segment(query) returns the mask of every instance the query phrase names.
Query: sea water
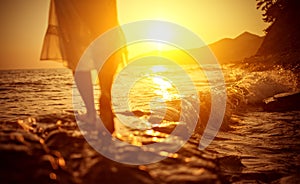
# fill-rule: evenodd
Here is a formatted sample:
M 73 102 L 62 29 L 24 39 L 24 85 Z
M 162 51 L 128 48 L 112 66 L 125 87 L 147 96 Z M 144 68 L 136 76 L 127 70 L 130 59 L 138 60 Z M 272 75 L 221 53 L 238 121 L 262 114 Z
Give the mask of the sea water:
M 250 174 L 268 174 L 289 175 L 296 174 L 300 168 L 300 111 L 282 112 L 264 112 L 260 106 L 261 100 L 279 93 L 296 91 L 298 84 L 297 79 L 292 72 L 280 68 L 264 71 L 251 72 L 236 66 L 228 65 L 221 66 L 226 83 L 225 84 L 217 78 L 208 79 L 214 83 L 209 83 L 204 71 L 212 73 L 217 72 L 216 65 L 203 65 L 201 69 L 197 66 L 191 65 L 181 66 L 191 77 L 200 97 L 202 112 L 215 113 L 210 111 L 210 93 L 217 92 L 219 85 L 226 86 L 227 104 L 226 112 L 223 123 L 228 127 L 219 132 L 214 141 L 205 150 L 215 154 L 219 157 L 224 156 L 232 156 L 239 159 L 244 166 L 237 169 L 225 168 L 226 172 L 232 175 L 237 173 Z M 72 114 L 81 109 L 74 109 L 72 95 L 79 95 L 73 93 L 75 88 L 71 71 L 67 69 L 39 69 L 37 70 L 0 70 L 0 112 L 1 110 L 0 121 L 11 122 L 31 117 L 37 119 L 42 116 L 59 117 L 63 118 L 65 114 Z M 177 77 L 176 85 L 184 86 L 188 84 L 182 80 L 175 69 L 169 66 L 139 66 L 133 69 L 137 72 L 120 73 L 121 82 L 114 84 L 113 104 L 115 113 L 127 117 L 129 122 L 134 114 L 127 113 L 127 109 L 140 113 L 138 118 L 143 119 L 147 130 L 143 135 L 141 140 L 133 139 L 129 134 L 136 134 L 137 130 L 128 129 L 127 136 L 124 132 L 123 139 L 134 144 L 139 141 L 146 143 L 158 141 L 165 137 L 160 134 L 155 134 L 155 127 L 162 115 L 169 115 L 165 112 L 157 115 L 152 122 L 148 119 L 153 110 L 168 108 L 170 117 L 163 121 L 176 124 L 176 118 L 172 119 L 175 114 L 181 112 L 180 106 L 177 102 L 183 99 L 193 99 L 179 93 L 178 89 L 173 81 L 168 80 L 167 76 L 171 75 Z M 139 78 L 130 88 L 129 92 L 124 92 L 124 86 L 128 85 L 128 79 L 133 77 Z M 99 89 L 95 81 L 95 96 L 96 108 L 98 106 Z M 146 75 L 137 71 L 149 71 L 150 75 Z M 123 108 L 122 103 L 128 104 L 128 109 Z M 158 99 L 154 103 L 150 103 L 154 99 Z M 187 87 L 183 89 L 191 89 Z

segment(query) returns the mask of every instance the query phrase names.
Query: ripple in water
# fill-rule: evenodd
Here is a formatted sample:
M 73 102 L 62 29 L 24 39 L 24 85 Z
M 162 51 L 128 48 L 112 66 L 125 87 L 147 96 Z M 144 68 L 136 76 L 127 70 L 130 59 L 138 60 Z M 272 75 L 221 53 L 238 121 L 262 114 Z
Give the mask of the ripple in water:
M 223 123 L 226 128 L 221 131 L 209 147 L 204 151 L 212 153 L 221 158 L 219 163 L 223 166 L 221 172 L 232 181 L 250 181 L 259 180 L 265 182 L 269 182 L 283 176 L 297 174 L 300 169 L 300 158 L 298 154 L 300 150 L 300 111 L 295 111 L 283 113 L 275 112 L 264 112 L 258 105 L 264 98 L 272 96 L 278 93 L 295 91 L 298 81 L 291 72 L 280 69 L 271 71 L 249 72 L 236 68 L 224 66 L 228 99 L 225 119 Z M 48 69 L 46 70 L 14 70 L 0 71 L 0 83 L 1 121 L 15 121 L 32 117 L 36 118 L 47 115 L 54 118 L 59 117 L 63 118 L 65 114 L 73 114 L 72 97 L 72 88 L 73 80 L 71 72 L 66 69 Z M 162 122 L 152 124 L 141 131 L 125 128 L 116 135 L 123 140 L 138 145 L 159 142 L 169 136 L 175 126 L 184 126 L 184 122 L 179 122 L 176 116 L 180 111 L 180 101 L 184 98 L 192 102 L 192 98 L 180 96 L 167 80 L 153 80 L 145 78 L 132 90 L 129 104 L 136 117 L 147 122 L 151 113 L 149 102 L 158 95 L 166 100 L 164 104 L 154 103 L 155 106 L 168 107 Z M 210 92 L 217 91 L 217 84 L 213 89 L 208 85 L 205 76 L 194 66 L 184 66 L 185 70 L 189 72 L 199 92 L 201 100 L 201 123 L 192 137 L 179 153 L 173 154 L 164 152 L 177 161 L 176 163 L 182 167 L 192 160 L 197 163 L 193 156 L 200 152 L 197 148 L 205 122 L 205 116 L 210 115 Z M 118 104 L 126 97 L 121 92 L 114 103 L 116 107 L 115 112 L 125 116 L 129 116 L 123 108 L 118 108 Z M 175 71 L 170 69 L 164 70 L 158 67 L 157 72 L 174 75 Z M 206 69 L 210 72 L 214 72 L 214 65 L 206 65 Z M 153 117 L 159 119 L 161 115 L 159 110 Z M 186 169 L 192 172 L 197 172 L 191 167 Z M 121 88 L 126 82 L 117 87 Z

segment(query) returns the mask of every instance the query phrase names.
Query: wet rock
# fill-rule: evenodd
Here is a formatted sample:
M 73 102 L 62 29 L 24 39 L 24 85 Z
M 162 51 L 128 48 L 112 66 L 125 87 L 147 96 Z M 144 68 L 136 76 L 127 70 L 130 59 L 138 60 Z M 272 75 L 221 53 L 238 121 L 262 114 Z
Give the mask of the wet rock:
M 69 134 L 67 131 L 63 130 L 55 130 L 48 134 L 48 135 L 45 139 L 45 143 L 49 149 L 59 151 L 63 156 L 64 157 L 69 157 L 72 153 L 81 152 L 81 151 L 83 144 L 85 141 L 83 137 L 75 137 Z
M 1 183 L 57 183 L 58 181 L 59 175 L 62 175 L 63 171 L 61 163 L 63 163 L 61 159 L 55 155 L 51 154 L 49 150 L 42 139 L 36 135 L 28 131 L 20 129 L 13 131 L 0 131 L 0 155 L 1 159 L 0 170 L 1 173 L 0 178 Z M 68 176 L 68 174 L 64 174 L 64 176 Z
M 271 183 L 274 184 L 299 184 L 300 182 L 300 176 L 298 175 L 290 175 L 292 176 L 288 176 L 280 178 L 280 179 L 273 182 Z
M 171 154 L 168 158 L 160 162 L 144 166 L 131 166 L 115 162 L 106 158 L 94 150 L 86 141 L 74 123 L 69 122 L 57 121 L 47 124 L 45 123 L 20 121 L 19 123 L 6 124 L 0 122 L 0 154 L 1 158 L 0 171 L 1 172 L 0 179 L 1 183 L 66 183 L 70 184 L 93 183 L 104 183 L 108 184 L 117 183 L 147 184 L 158 183 L 221 183 L 216 164 L 213 159 L 207 159 L 201 156 L 202 154 L 197 148 L 197 144 L 190 144 L 194 148 L 185 147 L 178 153 Z M 130 146 L 120 146 L 120 149 L 111 151 L 118 151 L 124 159 L 146 159 L 149 157 L 142 158 L 136 157 Z M 152 156 L 160 153 L 150 152 L 148 153 Z M 192 149 L 196 153 L 187 154 Z
M 222 170 L 231 171 L 237 172 L 238 171 L 243 171 L 241 170 L 245 167 L 242 163 L 241 160 L 238 156 L 236 156 L 230 155 L 232 156 L 227 156 L 221 157 L 217 159 L 219 163 Z
M 173 184 L 200 183 L 221 183 L 221 179 L 220 178 L 216 173 L 216 171 L 207 167 L 206 167 L 202 165 L 207 165 L 205 161 L 201 162 L 195 163 L 193 159 L 189 160 L 189 158 L 183 158 L 183 160 L 179 161 L 175 159 L 174 159 L 167 158 L 167 159 L 162 161 L 158 163 L 152 164 L 148 166 L 147 167 L 151 176 L 159 183 Z
M 280 112 L 294 110 L 300 110 L 300 102 L 299 104 L 300 98 L 300 91 L 296 92 L 290 93 L 281 93 L 273 96 L 264 100 L 263 101 L 263 108 L 265 111 L 276 112 Z
M 22 151 L 20 152 L 24 152 L 27 154 L 40 154 L 45 153 L 48 151 L 44 144 L 42 139 L 36 135 L 30 133 L 22 130 L 17 130 L 14 132 L 8 132 L 10 133 L 4 132 L 0 132 L 0 151 L 17 152 Z
M 282 174 L 279 173 L 275 171 L 271 172 L 257 172 L 243 173 L 238 175 L 232 174 L 232 179 L 229 181 L 236 183 L 272 183 L 272 182 L 277 180 L 277 179 L 282 177 Z
M 52 150 L 55 150 L 62 154 L 66 161 L 66 167 L 69 172 L 72 173 L 76 181 L 79 181 L 79 183 L 104 183 L 108 184 L 113 183 L 153 183 L 151 178 L 147 172 L 141 171 L 136 167 L 116 163 L 104 157 L 91 148 L 87 143 L 82 136 L 80 137 L 75 137 L 66 131 L 62 130 L 54 130 L 46 137 L 45 142 L 48 147 Z
M 84 184 L 85 183 L 100 183 L 111 184 L 120 183 L 141 184 L 149 184 L 156 183 L 147 172 L 141 170 L 136 166 L 131 166 L 113 162 L 113 161 L 109 160 L 105 158 L 99 159 L 98 157 L 98 160 L 93 166 L 89 168 L 89 172 L 86 173 L 83 177 Z
M 51 165 L 43 167 L 39 164 L 38 157 L 39 156 L 35 155 L 28 154 L 28 150 L 21 150 L 15 149 L 13 150 L 7 150 L 3 151 L 3 149 L 0 153 L 1 157 L 1 164 L 0 169 L 1 175 L 0 177 L 1 183 L 31 183 L 29 182 L 36 183 L 47 183 L 51 182 L 49 175 L 52 171 Z

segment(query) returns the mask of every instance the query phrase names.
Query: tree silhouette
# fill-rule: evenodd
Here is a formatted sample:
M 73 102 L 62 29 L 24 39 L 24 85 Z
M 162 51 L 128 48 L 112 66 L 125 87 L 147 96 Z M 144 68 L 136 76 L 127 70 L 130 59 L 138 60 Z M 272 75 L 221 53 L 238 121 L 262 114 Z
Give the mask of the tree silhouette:
M 257 9 L 261 9 L 263 12 L 263 20 L 266 22 L 271 23 L 270 27 L 265 30 L 267 32 L 269 32 L 269 29 L 274 22 L 284 16 L 286 13 L 291 12 L 296 12 L 300 10 L 299 8 L 300 6 L 300 1 L 298 0 L 256 0 L 257 2 Z M 298 19 L 298 17 L 292 17 L 290 18 L 297 19 Z
M 261 46 L 257 51 L 256 55 L 261 56 L 269 56 L 270 63 L 279 63 L 283 64 L 292 63 L 298 63 L 300 56 L 300 23 L 299 19 L 300 15 L 300 0 L 257 0 L 257 9 L 262 9 L 263 21 L 270 23 L 267 29 L 265 29 L 266 35 L 263 42 Z

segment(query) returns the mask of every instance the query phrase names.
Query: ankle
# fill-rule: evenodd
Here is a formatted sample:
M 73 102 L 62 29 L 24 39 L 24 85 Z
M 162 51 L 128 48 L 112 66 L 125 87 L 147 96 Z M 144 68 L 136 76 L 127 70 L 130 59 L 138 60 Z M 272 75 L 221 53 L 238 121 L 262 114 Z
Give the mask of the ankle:
M 86 115 L 89 117 L 96 116 L 97 115 L 97 111 L 95 109 L 93 110 L 87 110 Z

